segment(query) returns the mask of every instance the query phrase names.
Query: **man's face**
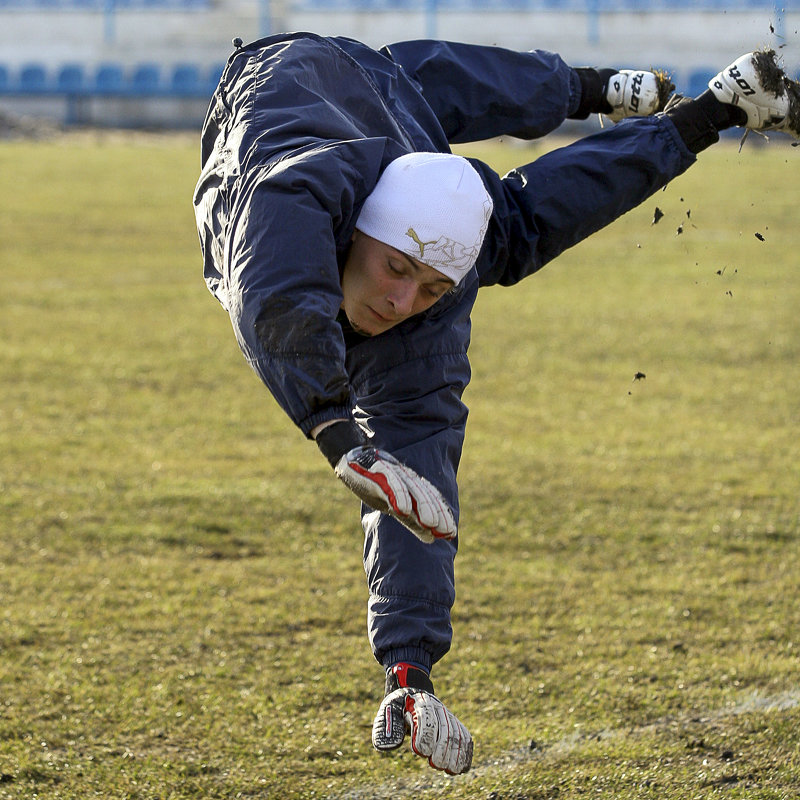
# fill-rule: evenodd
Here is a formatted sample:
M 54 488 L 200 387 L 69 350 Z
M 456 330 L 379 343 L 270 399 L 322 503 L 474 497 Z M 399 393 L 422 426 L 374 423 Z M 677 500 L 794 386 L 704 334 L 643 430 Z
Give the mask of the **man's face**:
M 373 336 L 388 330 L 403 321 L 429 308 L 455 284 L 440 272 L 357 230 L 354 234 L 353 240 L 342 275 L 343 309 L 352 327 L 361 334 Z

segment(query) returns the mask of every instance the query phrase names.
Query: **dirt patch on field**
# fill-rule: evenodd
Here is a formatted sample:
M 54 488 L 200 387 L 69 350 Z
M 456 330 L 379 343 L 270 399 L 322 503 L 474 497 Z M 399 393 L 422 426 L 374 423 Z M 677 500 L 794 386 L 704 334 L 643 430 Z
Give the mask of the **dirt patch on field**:
M 0 140 L 23 139 L 47 139 L 60 134 L 62 130 L 60 126 L 51 121 L 32 117 L 16 115 L 0 108 Z

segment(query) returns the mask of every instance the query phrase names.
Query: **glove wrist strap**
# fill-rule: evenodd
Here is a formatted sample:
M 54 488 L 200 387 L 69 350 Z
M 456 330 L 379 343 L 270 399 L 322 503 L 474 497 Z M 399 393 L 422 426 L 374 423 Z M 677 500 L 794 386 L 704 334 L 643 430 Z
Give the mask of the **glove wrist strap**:
M 387 669 L 386 676 L 385 694 L 387 695 L 400 688 L 410 688 L 422 690 L 434 695 L 434 688 L 429 676 L 423 670 L 403 662 L 401 662 Z
M 318 433 L 315 440 L 320 450 L 334 468 L 342 456 L 353 448 L 368 444 L 367 438 L 354 419 L 338 421 L 327 426 Z
M 612 69 L 597 70 L 589 67 L 573 68 L 579 79 L 581 86 L 581 98 L 578 108 L 567 118 L 578 120 L 583 120 L 593 113 L 609 113 L 613 110 L 606 97 L 609 78 L 617 72 Z
M 680 136 L 690 151 L 696 155 L 719 140 L 719 131 L 727 126 L 720 120 L 713 120 L 701 102 L 676 95 L 666 107 L 664 114 L 671 119 Z M 713 95 L 708 92 L 713 100 Z

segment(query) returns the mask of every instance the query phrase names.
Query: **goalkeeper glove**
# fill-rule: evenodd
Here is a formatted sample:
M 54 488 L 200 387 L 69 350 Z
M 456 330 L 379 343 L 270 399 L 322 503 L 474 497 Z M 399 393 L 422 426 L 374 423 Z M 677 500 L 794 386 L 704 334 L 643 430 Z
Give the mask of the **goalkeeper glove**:
M 458 534 L 454 515 L 439 491 L 426 479 L 388 453 L 365 443 L 365 437 L 354 421 L 348 420 L 335 423 L 323 429 L 316 437 L 317 444 L 334 468 L 337 477 L 369 507 L 392 516 L 425 543 L 431 543 L 438 538 L 453 539 Z
M 408 731 L 412 749 L 415 754 L 427 758 L 430 766 L 453 775 L 467 772 L 471 767 L 473 751 L 473 741 L 465 726 L 454 716 L 434 694 L 433 685 L 425 672 L 412 666 L 400 663 L 387 672 L 386 695 L 380 706 L 373 724 L 372 737 L 373 746 L 380 751 L 392 750 L 401 746 Z

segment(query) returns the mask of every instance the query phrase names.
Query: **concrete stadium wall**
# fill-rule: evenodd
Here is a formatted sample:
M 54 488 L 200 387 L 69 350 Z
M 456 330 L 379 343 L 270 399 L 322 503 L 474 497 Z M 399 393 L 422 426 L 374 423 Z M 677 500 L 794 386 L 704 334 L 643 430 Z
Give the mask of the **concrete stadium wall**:
M 589 15 L 575 12 L 513 12 L 507 11 L 465 12 L 452 11 L 437 17 L 433 31 L 427 16 L 385 12 L 359 18 L 342 13 L 312 14 L 295 12 L 291 19 L 293 29 L 346 34 L 371 44 L 381 44 L 402 39 L 426 37 L 431 33 L 437 38 L 503 46 L 521 50 L 540 48 L 559 52 L 572 64 L 637 67 L 663 64 L 684 72 L 706 67 L 720 69 L 739 55 L 767 44 L 775 47 L 786 44 L 781 51 L 789 65 L 800 64 L 800 43 L 795 29 L 800 23 L 800 15 L 787 15 L 783 25 L 794 32 L 788 43 L 776 38 L 769 28 L 775 26 L 775 16 L 767 11 L 713 12 L 689 12 L 684 9 L 666 12 L 616 12 L 599 15 L 595 25 Z
M 764 45 L 779 47 L 788 68 L 796 73 L 800 64 L 800 14 L 778 12 L 773 8 L 713 12 L 682 9 L 648 12 L 607 12 L 595 17 L 574 11 L 447 11 L 434 17 L 423 12 L 397 10 L 376 12 L 308 11 L 291 6 L 290 0 L 213 0 L 208 8 L 180 11 L 161 8 L 118 10 L 111 18 L 100 12 L 51 8 L 31 11 L 8 7 L 0 8 L 0 63 L 12 71 L 34 62 L 52 70 L 75 62 L 88 70 L 108 61 L 128 67 L 150 61 L 166 69 L 187 61 L 206 67 L 224 62 L 232 50 L 231 39 L 237 36 L 246 41 L 280 30 L 311 30 L 324 34 L 352 36 L 374 46 L 394 41 L 428 36 L 524 49 L 541 48 L 560 52 L 569 63 L 619 67 L 660 66 L 672 69 L 679 89 L 684 88 L 692 70 L 720 68 L 742 53 Z M 137 115 L 145 124 L 168 125 L 178 122 L 192 126 L 202 117 L 204 103 L 154 100 L 143 102 L 127 99 L 123 105 L 82 100 L 83 120 L 100 122 L 105 114 L 109 124 L 136 124 Z M 65 118 L 64 100 L 12 98 L 0 96 L 0 108 L 16 111 L 27 105 L 31 113 Z
M 182 11 L 159 8 L 118 10 L 112 17 L 99 12 L 52 8 L 26 11 L 10 7 L 0 8 L 0 61 L 11 66 L 37 61 L 53 68 L 70 61 L 93 65 L 110 59 L 127 64 L 150 61 L 166 64 L 188 61 L 210 64 L 227 58 L 233 37 L 252 40 L 269 31 L 304 30 L 351 36 L 374 46 L 393 41 L 429 36 L 526 49 L 537 47 L 554 50 L 583 63 L 627 63 L 635 65 L 661 61 L 688 68 L 703 65 L 722 65 L 741 53 L 765 44 L 781 45 L 788 62 L 800 64 L 800 42 L 797 35 L 800 14 L 787 13 L 777 20 L 775 8 L 729 11 L 690 11 L 691 3 L 671 11 L 604 13 L 595 18 L 585 13 L 547 10 L 523 11 L 448 11 L 432 17 L 423 12 L 403 11 L 356 12 L 352 11 L 306 11 L 292 7 L 288 0 L 249 0 L 213 0 L 208 8 Z M 784 32 L 784 41 L 771 32 L 770 27 Z

